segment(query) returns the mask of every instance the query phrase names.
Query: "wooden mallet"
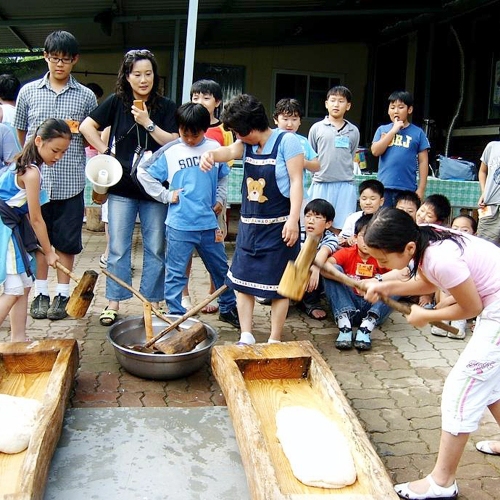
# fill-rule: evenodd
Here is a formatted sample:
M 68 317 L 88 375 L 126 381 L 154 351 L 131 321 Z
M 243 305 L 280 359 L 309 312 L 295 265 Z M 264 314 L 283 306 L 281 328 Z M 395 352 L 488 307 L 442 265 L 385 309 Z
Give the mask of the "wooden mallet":
M 94 296 L 93 292 L 98 278 L 98 273 L 92 270 L 86 270 L 81 278 L 68 269 L 58 261 L 56 263 L 56 267 L 67 275 L 77 283 L 77 285 L 74 289 L 67 304 L 65 309 L 69 316 L 76 318 L 81 318 L 85 316 L 89 308 Z M 44 253 L 42 248 L 38 245 L 38 250 Z
M 278 293 L 283 296 L 298 301 L 302 299 L 306 289 L 310 274 L 310 268 L 314 262 L 317 251 L 318 238 L 308 235 L 298 257 L 295 262 L 289 261 L 278 287 Z M 366 284 L 361 281 L 354 280 L 335 268 L 328 268 L 323 265 L 317 265 L 321 270 L 325 272 L 333 279 L 348 286 L 355 288 L 362 292 L 366 290 Z M 390 307 L 405 315 L 410 314 L 411 310 L 410 306 L 399 302 L 389 297 L 381 296 L 380 299 Z M 458 329 L 441 321 L 430 322 L 430 324 L 454 334 L 458 334 Z
M 277 292 L 281 295 L 296 301 L 300 301 L 305 293 L 311 273 L 310 269 L 317 253 L 318 238 L 312 235 L 308 235 L 298 254 L 296 261 L 288 261 L 287 265 L 280 281 Z

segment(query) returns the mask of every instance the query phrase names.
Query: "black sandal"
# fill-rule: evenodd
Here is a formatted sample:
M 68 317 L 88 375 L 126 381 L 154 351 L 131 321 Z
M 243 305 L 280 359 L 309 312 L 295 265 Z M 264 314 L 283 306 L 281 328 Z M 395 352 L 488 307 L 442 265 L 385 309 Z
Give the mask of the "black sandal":
M 327 317 L 327 313 L 324 309 L 320 304 L 304 304 L 304 302 L 301 302 L 297 304 L 297 306 L 300 310 L 306 313 L 309 317 L 318 321 L 322 321 L 326 319 Z M 324 316 L 318 318 L 312 313 L 315 311 L 320 311 L 324 313 Z

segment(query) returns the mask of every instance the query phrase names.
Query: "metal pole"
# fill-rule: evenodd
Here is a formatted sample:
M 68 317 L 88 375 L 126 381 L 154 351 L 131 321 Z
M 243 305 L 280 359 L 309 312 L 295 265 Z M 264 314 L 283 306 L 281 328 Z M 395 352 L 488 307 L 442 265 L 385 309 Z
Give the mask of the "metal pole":
M 179 56 L 180 24 L 180 20 L 176 20 L 175 25 L 174 41 L 174 45 L 172 57 L 172 63 L 170 93 L 170 97 L 175 103 L 177 99 L 177 88 L 178 76 Z
M 198 7 L 198 0 L 189 0 L 188 19 L 187 27 L 184 69 L 184 73 L 182 97 L 182 103 L 190 101 L 190 90 L 193 78 L 194 62 L 195 51 Z

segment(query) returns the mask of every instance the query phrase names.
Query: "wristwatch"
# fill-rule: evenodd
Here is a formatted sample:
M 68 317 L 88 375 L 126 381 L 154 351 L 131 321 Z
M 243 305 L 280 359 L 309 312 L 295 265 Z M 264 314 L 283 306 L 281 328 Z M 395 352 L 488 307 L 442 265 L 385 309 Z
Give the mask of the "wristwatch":
M 156 124 L 154 122 L 150 122 L 152 123 L 144 128 L 148 131 L 147 132 L 151 133 L 155 130 Z

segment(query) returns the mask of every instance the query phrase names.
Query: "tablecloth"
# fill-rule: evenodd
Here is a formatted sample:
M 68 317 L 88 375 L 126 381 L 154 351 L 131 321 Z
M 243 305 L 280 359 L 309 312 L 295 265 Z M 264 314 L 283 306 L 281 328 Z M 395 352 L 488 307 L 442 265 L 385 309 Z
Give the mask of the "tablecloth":
M 443 180 L 429 176 L 427 184 L 425 196 L 432 194 L 443 194 L 449 199 L 450 203 L 453 208 L 467 208 L 472 209 L 477 208 L 477 203 L 480 196 L 480 187 L 478 181 L 461 181 Z M 233 167 L 229 176 L 228 191 L 228 204 L 241 204 L 241 185 L 243 177 L 243 169 L 240 167 Z M 376 178 L 376 174 L 371 174 L 367 175 L 355 175 L 355 183 L 358 185 L 364 180 L 371 178 Z

